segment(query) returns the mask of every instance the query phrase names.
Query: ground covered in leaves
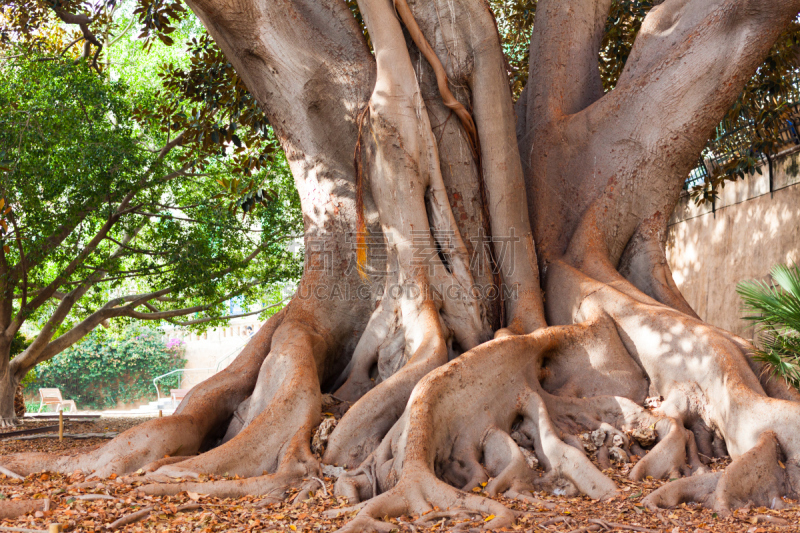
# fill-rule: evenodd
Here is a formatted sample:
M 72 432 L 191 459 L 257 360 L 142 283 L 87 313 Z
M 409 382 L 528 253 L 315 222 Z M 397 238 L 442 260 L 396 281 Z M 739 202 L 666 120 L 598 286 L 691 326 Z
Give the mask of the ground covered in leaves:
M 349 505 L 345 499 L 333 496 L 334 477 L 324 477 L 325 487 L 321 487 L 302 503 L 264 501 L 260 498 L 220 499 L 185 492 L 176 496 L 152 497 L 137 490 L 144 482 L 143 476 L 134 476 L 125 481 L 116 478 L 87 482 L 82 474 L 65 475 L 42 472 L 17 481 L 0 474 L 0 499 L 50 499 L 46 510 L 38 510 L 12 519 L 0 520 L 0 531 L 16 528 L 47 531 L 49 524 L 60 523 L 65 531 L 86 532 L 115 530 L 119 531 L 286 532 L 333 531 L 344 525 L 356 511 L 340 511 Z M 520 512 L 518 523 L 512 527 L 492 531 L 558 532 L 623 531 L 683 533 L 728 532 L 766 533 L 772 531 L 800 531 L 800 505 L 790 501 L 788 510 L 776 511 L 763 508 L 738 510 L 730 517 L 724 518 L 707 509 L 688 504 L 673 509 L 655 513 L 647 511 L 640 503 L 644 497 L 665 482 L 654 480 L 633 483 L 626 478 L 632 464 L 614 463 L 606 471 L 623 490 L 620 495 L 609 501 L 599 502 L 583 497 L 570 498 L 538 493 L 547 507 L 500 498 L 505 505 Z M 81 439 L 67 437 L 60 443 L 57 438 L 43 437 L 20 440 L 4 440 L 0 432 L 0 455 L 28 451 L 51 451 L 57 453 L 77 453 L 100 445 L 109 439 L 96 437 Z M 475 517 L 471 522 L 455 521 L 438 517 L 435 509 L 426 516 L 409 516 L 389 520 L 397 524 L 397 530 L 425 532 L 478 529 L 491 520 L 491 516 Z M 146 419 L 102 418 L 94 420 L 67 423 L 66 434 L 118 433 Z M 52 421 L 26 421 L 21 430 L 39 426 L 54 425 Z M 718 461 L 713 467 L 724 468 L 728 461 Z M 475 487 L 474 492 L 482 492 L 482 487 Z

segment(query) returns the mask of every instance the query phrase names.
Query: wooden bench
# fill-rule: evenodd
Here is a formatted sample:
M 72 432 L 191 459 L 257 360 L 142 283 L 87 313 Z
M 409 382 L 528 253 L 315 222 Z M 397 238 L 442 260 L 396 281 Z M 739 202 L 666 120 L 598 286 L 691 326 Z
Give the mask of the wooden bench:
M 69 406 L 71 414 L 78 411 L 74 400 L 64 400 L 59 388 L 40 388 L 39 392 L 41 399 L 39 410 L 40 413 L 45 405 L 56 405 L 56 412 L 64 410 L 64 405 Z
M 190 389 L 170 389 L 170 393 L 173 404 L 177 406 L 186 396 Z

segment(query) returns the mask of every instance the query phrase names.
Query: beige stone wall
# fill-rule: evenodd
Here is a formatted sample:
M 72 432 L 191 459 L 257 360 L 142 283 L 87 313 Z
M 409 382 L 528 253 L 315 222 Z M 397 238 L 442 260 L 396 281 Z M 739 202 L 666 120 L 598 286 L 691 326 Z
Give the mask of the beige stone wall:
M 210 329 L 201 335 L 193 334 L 181 329 L 167 330 L 166 338 L 177 338 L 183 340 L 186 344 L 185 357 L 187 361 L 183 375 L 182 387 L 189 388 L 206 379 L 229 364 L 249 340 L 251 334 L 259 330 L 263 323 L 258 321 L 257 317 L 247 317 L 231 320 L 227 326 Z
M 675 281 L 685 297 L 702 319 L 747 338 L 752 337 L 752 326 L 742 319 L 741 301 L 735 291 L 737 282 L 753 279 L 768 280 L 771 267 L 777 263 L 800 262 L 800 153 L 796 150 L 776 158 L 773 163 L 772 180 L 772 193 L 770 193 L 770 171 L 766 164 L 762 169 L 763 173 L 726 185 L 713 212 L 710 206 L 698 207 L 687 197 L 682 198 L 673 215 L 670 223 L 667 246 L 667 255 Z

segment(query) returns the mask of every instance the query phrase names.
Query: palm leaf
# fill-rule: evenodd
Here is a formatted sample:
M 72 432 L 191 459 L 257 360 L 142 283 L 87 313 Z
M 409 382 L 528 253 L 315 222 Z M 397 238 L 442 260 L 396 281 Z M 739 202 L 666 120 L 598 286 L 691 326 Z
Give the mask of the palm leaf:
M 756 350 L 755 359 L 765 362 L 774 374 L 781 376 L 800 389 L 800 266 L 775 265 L 770 273 L 777 286 L 773 286 L 762 281 L 749 281 L 740 283 L 737 287 L 737 293 L 741 296 L 745 308 L 749 313 L 744 318 L 756 324 L 756 336 L 761 347 Z

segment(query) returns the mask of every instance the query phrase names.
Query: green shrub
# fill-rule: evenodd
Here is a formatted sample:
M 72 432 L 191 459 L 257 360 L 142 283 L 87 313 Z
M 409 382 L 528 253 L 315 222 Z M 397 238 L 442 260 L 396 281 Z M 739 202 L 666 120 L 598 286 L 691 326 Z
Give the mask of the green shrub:
M 755 341 L 757 345 L 756 358 L 766 363 L 775 374 L 783 377 L 800 390 L 800 266 L 775 265 L 771 271 L 771 275 L 777 286 L 773 286 L 765 282 L 757 281 L 742 282 L 737 287 L 737 292 L 742 298 L 746 309 L 752 313 L 744 318 L 756 324 L 757 332 Z
M 40 401 L 26 401 L 25 403 L 26 409 L 26 413 L 35 413 L 40 412 L 39 410 L 41 403 Z M 53 411 L 50 405 L 42 406 L 41 412 L 44 413 L 48 412 Z
M 79 409 L 99 409 L 112 408 L 121 403 L 130 403 L 155 397 L 155 390 L 152 383 L 153 378 L 184 366 L 184 344 L 176 339 L 165 343 L 159 330 L 132 327 L 115 336 L 100 330 L 92 331 L 85 339 L 38 367 L 35 382 L 27 388 L 30 394 L 38 394 L 38 388 L 55 387 L 60 389 L 64 398 L 75 400 Z M 162 380 L 165 388 L 177 388 L 180 376 L 175 375 Z

